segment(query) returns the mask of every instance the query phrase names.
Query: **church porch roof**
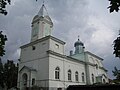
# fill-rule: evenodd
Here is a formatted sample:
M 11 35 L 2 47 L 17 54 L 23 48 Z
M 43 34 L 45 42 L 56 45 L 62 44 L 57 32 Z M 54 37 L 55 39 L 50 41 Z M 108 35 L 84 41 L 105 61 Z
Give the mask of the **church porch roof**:
M 26 68 L 27 69 L 31 71 L 37 71 L 37 70 L 31 67 L 25 66 L 24 66 L 20 69 L 19 73 L 20 72 L 24 69 Z

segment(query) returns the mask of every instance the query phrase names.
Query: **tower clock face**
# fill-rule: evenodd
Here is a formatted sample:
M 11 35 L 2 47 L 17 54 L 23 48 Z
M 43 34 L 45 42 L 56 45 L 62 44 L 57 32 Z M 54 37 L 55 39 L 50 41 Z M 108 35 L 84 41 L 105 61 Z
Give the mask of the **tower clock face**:
M 32 36 L 35 37 L 38 33 L 38 29 L 39 29 L 37 24 L 36 23 L 33 27 Z

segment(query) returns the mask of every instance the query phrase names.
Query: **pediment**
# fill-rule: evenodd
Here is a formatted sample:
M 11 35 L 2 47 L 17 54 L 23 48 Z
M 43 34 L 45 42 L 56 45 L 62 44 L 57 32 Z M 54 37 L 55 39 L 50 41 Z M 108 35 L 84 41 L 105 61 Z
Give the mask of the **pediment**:
M 33 71 L 37 71 L 37 70 L 31 67 L 25 66 L 24 66 L 20 69 L 19 73 L 20 72 L 24 70 Z

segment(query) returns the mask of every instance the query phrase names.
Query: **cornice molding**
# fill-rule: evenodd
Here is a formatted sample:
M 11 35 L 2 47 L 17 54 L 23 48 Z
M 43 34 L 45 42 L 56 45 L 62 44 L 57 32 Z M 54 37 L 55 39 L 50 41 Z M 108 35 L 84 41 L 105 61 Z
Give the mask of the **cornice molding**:
M 49 35 L 49 36 L 44 37 L 42 38 L 29 43 L 20 47 L 22 49 L 26 47 L 31 46 L 38 43 L 46 40 L 51 39 L 57 42 L 62 44 L 63 46 L 65 43 L 65 42 L 61 40 Z

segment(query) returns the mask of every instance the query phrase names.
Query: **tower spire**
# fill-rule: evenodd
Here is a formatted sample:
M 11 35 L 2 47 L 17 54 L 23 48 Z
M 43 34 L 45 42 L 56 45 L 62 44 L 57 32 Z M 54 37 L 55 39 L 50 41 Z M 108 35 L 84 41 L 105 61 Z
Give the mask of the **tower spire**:
M 43 2 L 41 7 L 37 15 L 33 18 L 32 25 L 32 32 L 31 36 L 32 34 L 31 38 L 31 42 L 36 40 L 39 39 L 40 39 L 47 36 L 51 35 L 51 33 L 53 29 L 53 23 L 51 19 L 48 14 L 47 10 L 44 4 L 45 2 L 44 1 L 46 0 L 42 0 Z
M 43 16 L 41 17 L 48 16 L 49 16 L 46 8 L 44 4 L 46 2 L 43 0 L 42 8 L 41 6 L 39 13 L 38 11 L 38 16 Z

